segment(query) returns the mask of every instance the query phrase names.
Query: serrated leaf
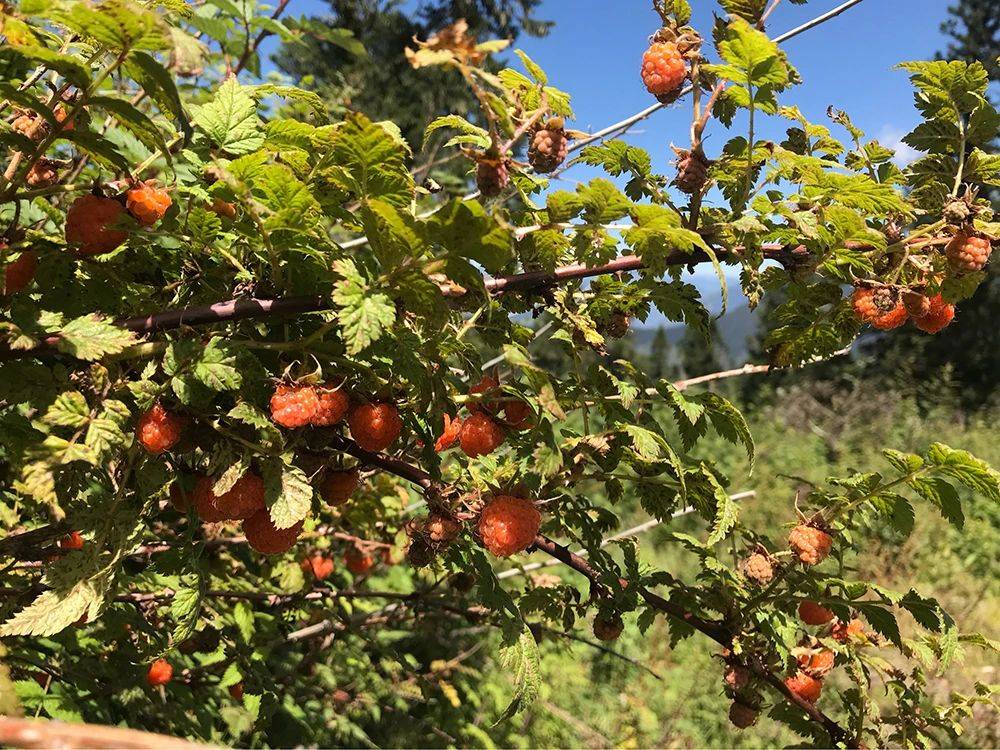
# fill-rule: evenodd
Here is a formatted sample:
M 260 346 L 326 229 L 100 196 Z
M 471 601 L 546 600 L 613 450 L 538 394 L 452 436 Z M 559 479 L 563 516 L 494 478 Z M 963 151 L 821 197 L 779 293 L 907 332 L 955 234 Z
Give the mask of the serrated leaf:
M 224 81 L 210 102 L 195 109 L 192 118 L 196 125 L 204 131 L 221 150 L 232 155 L 248 154 L 262 148 L 265 140 L 262 128 L 262 123 L 256 112 L 257 103 L 233 76 Z
M 171 638 L 174 643 L 180 643 L 191 637 L 195 631 L 201 609 L 203 593 L 202 588 L 198 587 L 186 587 L 176 590 L 172 599 L 170 608 L 171 616 L 174 622 L 174 628 Z
M 233 347 L 224 340 L 219 338 L 213 338 L 205 347 L 199 359 L 195 362 L 193 373 L 197 380 L 209 388 L 216 391 L 229 391 L 238 390 L 242 384 L 242 376 L 237 366 L 237 357 Z
M 515 695 L 496 723 L 505 721 L 532 704 L 537 697 L 540 689 L 541 679 L 539 672 L 540 659 L 537 644 L 528 628 L 524 626 L 514 639 L 506 639 L 499 652 L 499 662 L 501 667 L 511 678 L 514 684 Z
M 42 419 L 44 423 L 55 426 L 80 427 L 88 422 L 90 411 L 89 407 L 83 394 L 77 391 L 69 391 L 60 394 L 46 412 Z
M 56 347 L 61 351 L 83 360 L 96 360 L 108 354 L 116 354 L 135 343 L 136 337 L 132 332 L 118 327 L 96 314 L 90 314 L 74 319 L 61 329 Z
M 262 465 L 265 485 L 265 498 L 272 520 L 277 528 L 282 529 L 291 527 L 306 517 L 312 507 L 313 489 L 306 475 L 301 469 L 282 459 L 276 458 L 268 461 Z

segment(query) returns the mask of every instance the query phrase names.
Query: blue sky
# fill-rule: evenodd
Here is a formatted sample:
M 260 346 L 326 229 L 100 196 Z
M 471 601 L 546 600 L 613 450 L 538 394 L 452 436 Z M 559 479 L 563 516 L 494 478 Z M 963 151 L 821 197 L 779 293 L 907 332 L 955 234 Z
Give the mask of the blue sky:
M 858 126 L 885 145 L 899 149 L 898 156 L 904 162 L 913 155 L 899 140 L 918 122 L 906 74 L 891 68 L 901 61 L 930 58 L 947 44 L 938 27 L 947 15 L 947 0 L 866 0 L 844 14 L 782 45 L 805 82 L 782 95 L 782 102 L 797 105 L 811 121 L 827 123 L 825 112 L 830 105 L 846 110 Z M 652 103 L 639 78 L 640 59 L 648 38 L 660 25 L 649 0 L 545 0 L 537 17 L 556 22 L 548 37 L 538 39 L 522 36 L 517 44 L 547 71 L 552 84 L 571 93 L 576 119 L 571 126 L 583 131 L 593 131 L 620 120 Z M 690 120 L 689 99 L 685 99 L 636 126 L 626 137 L 629 142 L 649 150 L 655 170 L 668 174 L 672 171 L 669 144 L 685 145 Z M 803 6 L 784 0 L 769 21 L 769 34 L 780 34 L 840 4 L 841 0 L 812 0 Z M 707 131 L 706 150 L 712 157 L 732 135 L 743 134 L 743 121 L 738 118 L 729 134 L 716 122 Z M 709 0 L 694 0 L 694 25 L 708 35 L 719 3 Z M 758 138 L 782 139 L 789 122 L 775 118 L 758 126 Z M 329 6 L 316 0 L 292 0 L 289 14 L 323 14 Z M 570 169 L 559 187 L 573 189 L 573 182 L 597 177 L 599 172 L 583 165 Z M 717 283 L 710 269 L 698 272 L 695 280 L 707 298 L 718 297 Z M 835 136 L 846 135 L 834 126 Z M 708 44 L 708 56 L 715 55 Z

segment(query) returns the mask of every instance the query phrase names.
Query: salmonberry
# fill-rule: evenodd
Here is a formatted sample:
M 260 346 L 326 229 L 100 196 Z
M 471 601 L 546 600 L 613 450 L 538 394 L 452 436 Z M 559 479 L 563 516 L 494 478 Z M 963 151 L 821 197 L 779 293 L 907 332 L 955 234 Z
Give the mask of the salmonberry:
M 496 397 L 499 392 L 499 381 L 494 376 L 486 375 L 477 383 L 469 389 L 469 397 L 468 408 L 471 413 L 484 412 L 494 416 L 501 407 L 501 403 Z
M 982 270 L 988 262 L 993 248 L 988 238 L 966 235 L 959 233 L 946 246 L 945 252 L 950 265 L 958 273 L 969 273 Z
M 81 255 L 96 255 L 112 251 L 124 243 L 128 236 L 126 231 L 109 228 L 118 222 L 125 214 L 124 208 L 117 200 L 88 194 L 77 198 L 67 212 L 65 228 L 65 238 L 68 243 L 76 246 Z
M 352 697 L 350 693 L 342 689 L 337 689 L 332 692 L 331 697 L 334 703 L 338 708 L 342 708 L 352 701 Z
M 840 620 L 834 624 L 831 633 L 832 637 L 839 642 L 846 644 L 856 639 L 865 637 L 864 622 L 856 617 L 847 622 Z
M 731 704 L 728 715 L 731 722 L 734 726 L 740 729 L 745 729 L 755 724 L 760 710 L 756 707 L 737 700 Z
M 316 554 L 301 560 L 300 567 L 306 572 L 311 573 L 314 578 L 321 581 L 325 579 L 334 572 L 335 565 L 333 560 L 318 554 Z
M 457 417 L 453 417 L 448 414 L 444 414 L 444 428 L 441 434 L 437 439 L 434 446 L 435 452 L 442 452 L 451 448 L 458 441 L 462 426 L 462 420 Z
M 137 438 L 147 452 L 155 455 L 168 450 L 174 446 L 180 439 L 184 424 L 183 418 L 164 409 L 158 402 L 149 410 L 141 416 L 138 422 L 136 432 Z
M 457 521 L 445 515 L 438 513 L 432 513 L 427 519 L 424 528 L 425 533 L 430 540 L 437 544 L 447 544 L 456 538 L 461 531 L 462 527 Z
M 682 192 L 691 195 L 700 193 L 708 178 L 709 161 L 700 150 L 678 150 L 677 173 L 674 183 Z
M 61 549 L 70 550 L 79 550 L 83 548 L 84 544 L 84 540 L 79 531 L 73 530 L 66 536 L 58 541 L 58 545 Z
M 544 126 L 535 131 L 532 137 L 528 153 L 529 163 L 536 172 L 544 174 L 551 173 L 561 165 L 568 155 L 569 141 L 564 129 L 564 120 L 560 117 L 553 117 Z
M 263 508 L 245 520 L 243 524 L 243 530 L 249 544 L 255 551 L 268 555 L 280 554 L 288 551 L 294 546 L 303 527 L 303 521 L 299 521 L 290 527 L 278 529 L 274 523 L 267 508 Z
M 126 209 L 140 225 L 148 227 L 161 220 L 173 202 L 167 192 L 155 186 L 154 182 L 150 181 L 135 186 L 126 192 Z
M 509 170 L 505 159 L 499 158 L 481 157 L 477 164 L 476 179 L 477 187 L 483 197 L 491 198 L 500 195 L 510 182 Z
M 740 691 L 746 688 L 750 681 L 750 671 L 745 667 L 738 664 L 727 663 L 724 672 L 724 681 L 727 687 L 734 691 Z
M 792 676 L 785 679 L 784 684 L 790 692 L 804 702 L 811 704 L 815 703 L 820 697 L 822 689 L 822 681 L 810 676 L 803 671 L 798 671 Z
M 765 585 L 771 582 L 774 576 L 774 569 L 773 564 L 769 556 L 759 552 L 755 552 L 748 557 L 744 562 L 742 567 L 744 575 L 750 580 L 760 585 Z
M 33 250 L 22 251 L 17 259 L 7 264 L 4 271 L 3 295 L 12 295 L 22 291 L 33 282 L 38 266 L 38 259 L 37 252 Z M 4 249 L 0 245 L 0 250 Z
M 830 610 L 812 601 L 804 600 L 798 605 L 798 614 L 800 619 L 807 625 L 822 625 L 831 621 L 834 617 L 834 613 Z
M 802 563 L 809 565 L 817 565 L 826 558 L 832 547 L 833 539 L 829 534 L 818 528 L 805 524 L 800 524 L 791 531 L 789 538 L 789 547 Z
M 345 565 L 350 572 L 356 576 L 364 575 L 369 572 L 376 562 L 373 557 L 367 553 L 356 547 L 351 547 L 345 554 L 344 559 Z
M 687 75 L 686 64 L 676 43 L 670 42 L 654 42 L 644 53 L 642 61 L 641 76 L 646 89 L 660 100 L 668 102 L 674 99 Z
M 818 679 L 822 679 L 833 669 L 835 660 L 835 653 L 828 649 L 817 649 L 800 655 L 797 659 L 800 670 L 804 672 L 811 677 Z
M 870 324 L 874 327 L 881 330 L 890 330 L 900 327 L 906 322 L 908 315 L 906 309 L 898 298 L 888 289 L 875 289 L 867 287 L 862 287 L 855 290 L 852 297 L 852 306 L 856 316 L 861 322 Z
M 903 303 L 906 310 L 909 315 L 914 318 L 919 318 L 925 316 L 931 311 L 932 303 L 931 298 L 918 292 L 914 292 L 910 291 L 903 294 Z
M 244 693 L 244 684 L 242 681 L 231 685 L 228 689 L 229 694 L 235 701 L 242 701 Z
M 400 434 L 402 427 L 402 421 L 395 405 L 388 403 L 367 403 L 356 406 L 351 410 L 348 419 L 351 436 L 360 447 L 371 452 L 381 452 L 393 444 Z
M 226 201 L 218 197 L 215 197 L 209 206 L 209 210 L 221 217 L 232 219 L 236 217 L 237 212 L 235 204 Z
M 247 472 L 235 482 L 228 492 L 217 496 L 213 490 L 215 481 L 209 477 L 199 477 L 192 494 L 194 503 L 200 517 L 203 521 L 211 523 L 229 520 L 245 520 L 262 511 L 266 514 L 265 503 L 265 490 L 263 480 L 255 474 Z
M 463 422 L 459 437 L 461 448 L 468 457 L 475 457 L 491 453 L 504 442 L 505 434 L 503 428 L 492 418 L 483 412 L 475 412 Z
M 943 297 L 939 294 L 930 299 L 929 311 L 925 315 L 914 318 L 914 325 L 920 330 L 930 334 L 936 334 L 950 325 L 954 318 L 956 311 L 955 306 L 944 301 Z
M 315 389 L 318 400 L 318 404 L 312 419 L 312 424 L 318 426 L 332 426 L 340 422 L 346 415 L 350 407 L 350 400 L 344 388 L 328 386 Z
M 52 186 L 58 181 L 57 162 L 46 158 L 41 158 L 30 168 L 25 177 L 25 181 L 30 187 L 37 188 L 43 188 Z
M 603 641 L 613 641 L 620 637 L 624 629 L 624 623 L 622 617 L 616 614 L 598 614 L 595 618 L 593 624 L 593 633 L 596 638 Z
M 497 557 L 507 557 L 527 549 L 534 541 L 541 523 L 541 515 L 530 500 L 516 497 L 502 495 L 494 498 L 483 508 L 478 527 L 479 533 L 486 548 Z
M 298 385 L 278 384 L 270 401 L 271 416 L 276 423 L 287 428 L 298 428 L 310 424 L 316 415 L 320 405 L 320 401 L 315 387 L 310 385 Z
M 535 414 L 531 407 L 527 402 L 516 399 L 511 399 L 504 402 L 504 407 L 503 411 L 504 419 L 504 425 L 509 428 L 519 431 L 530 429 L 535 425 Z
M 332 470 L 327 472 L 322 482 L 320 489 L 321 496 L 325 502 L 334 507 L 341 505 L 349 499 L 358 488 L 360 484 L 360 474 L 357 468 L 346 470 Z
M 149 685 L 154 687 L 166 684 L 170 682 L 173 676 L 173 666 L 166 660 L 161 658 L 156 660 L 149 666 L 146 678 Z

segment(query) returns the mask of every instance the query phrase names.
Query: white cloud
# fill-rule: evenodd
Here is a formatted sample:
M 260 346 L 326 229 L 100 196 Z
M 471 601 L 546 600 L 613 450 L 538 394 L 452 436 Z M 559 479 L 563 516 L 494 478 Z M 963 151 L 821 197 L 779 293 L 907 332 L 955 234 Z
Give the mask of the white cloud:
M 878 133 L 877 140 L 884 146 L 895 151 L 895 155 L 892 160 L 901 169 L 920 158 L 922 153 L 902 142 L 902 138 L 909 132 L 890 124 L 885 124 Z

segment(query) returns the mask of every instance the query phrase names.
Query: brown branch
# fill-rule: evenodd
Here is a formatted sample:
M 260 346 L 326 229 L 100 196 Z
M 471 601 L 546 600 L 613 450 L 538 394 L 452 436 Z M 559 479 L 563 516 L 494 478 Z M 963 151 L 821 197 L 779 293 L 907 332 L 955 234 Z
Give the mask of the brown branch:
M 119 727 L 79 723 L 69 724 L 58 721 L 0 717 L 0 746 L 19 748 L 47 748 L 117 750 L 129 748 L 142 748 L 150 750 L 194 750 L 208 746 L 169 736 Z
M 250 57 L 259 47 L 263 40 L 274 33 L 267 29 L 263 29 L 251 43 L 246 46 L 236 65 L 232 70 L 232 75 L 238 75 L 243 69 L 249 61 Z M 281 0 L 270 17 L 273 20 L 277 20 L 282 14 L 291 0 Z

